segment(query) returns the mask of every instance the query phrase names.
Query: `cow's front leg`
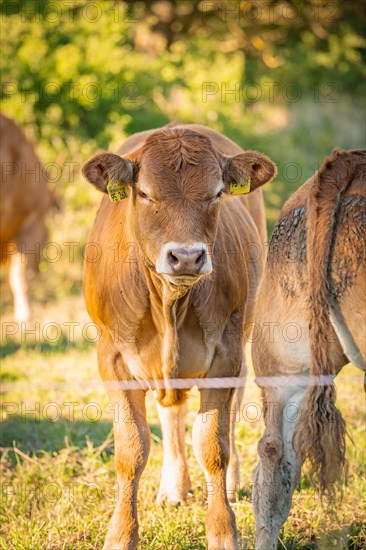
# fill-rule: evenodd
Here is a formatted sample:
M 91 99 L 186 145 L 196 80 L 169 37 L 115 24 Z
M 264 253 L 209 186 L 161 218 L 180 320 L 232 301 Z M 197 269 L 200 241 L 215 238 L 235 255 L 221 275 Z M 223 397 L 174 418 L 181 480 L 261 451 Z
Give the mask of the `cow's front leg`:
M 182 501 L 186 500 L 188 493 L 191 489 L 185 450 L 185 427 L 186 403 L 169 407 L 163 407 L 157 403 L 158 411 L 163 434 L 163 464 L 159 491 L 157 499 L 159 503 L 177 504 Z
M 141 391 L 125 392 L 120 391 L 118 395 L 114 392 L 117 399 L 112 402 L 115 417 L 114 424 L 115 454 L 115 464 L 117 475 L 118 486 L 117 503 L 109 525 L 107 535 L 104 546 L 104 550 L 132 550 L 136 548 L 139 539 L 138 532 L 137 503 L 138 483 L 148 457 L 150 445 L 150 433 L 145 414 L 145 392 Z
M 9 275 L 9 281 L 13 296 L 14 302 L 14 317 L 16 321 L 21 322 L 29 320 L 30 313 L 28 293 L 28 284 L 27 259 L 26 255 L 19 251 L 18 251 L 13 255 L 11 257 Z
M 145 397 L 145 392 L 141 390 L 131 391 L 118 390 L 119 382 L 127 378 L 128 372 L 121 358 L 108 337 L 103 336 L 98 343 L 98 362 L 101 375 L 109 393 L 114 417 L 113 422 L 115 446 L 115 463 L 118 484 L 117 501 L 113 515 L 110 521 L 104 546 L 104 550 L 134 550 L 138 543 L 137 493 L 139 480 L 147 461 L 150 447 L 150 431 L 146 420 Z
M 196 456 L 205 473 L 207 484 L 208 509 L 205 520 L 208 550 L 232 550 L 238 548 L 238 544 L 235 517 L 230 507 L 226 492 L 226 475 L 230 452 L 229 436 L 230 416 L 230 409 L 233 391 L 229 389 L 218 389 L 214 390 L 201 390 L 201 406 L 193 427 L 193 445 Z

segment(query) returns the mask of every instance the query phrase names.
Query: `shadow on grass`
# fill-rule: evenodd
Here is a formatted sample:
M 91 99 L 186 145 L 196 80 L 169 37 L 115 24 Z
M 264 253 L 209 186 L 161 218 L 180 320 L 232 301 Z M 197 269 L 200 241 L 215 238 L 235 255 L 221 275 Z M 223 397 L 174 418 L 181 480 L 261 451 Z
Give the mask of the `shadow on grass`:
M 45 419 L 37 420 L 34 414 L 27 414 L 10 416 L 8 420 L 1 424 L 0 435 L 0 447 L 9 449 L 15 446 L 25 453 L 39 455 L 45 452 L 57 452 L 68 446 L 81 450 L 92 444 L 94 448 L 101 446 L 112 432 L 112 422 L 103 420 L 94 421 L 61 419 L 57 421 Z M 151 443 L 157 443 L 162 437 L 160 426 L 152 423 L 150 429 L 153 437 Z M 109 456 L 113 451 L 113 436 L 104 451 Z
M 350 525 L 345 531 L 334 531 L 329 532 L 325 535 L 320 536 L 315 534 L 311 535 L 311 540 L 307 540 L 308 534 L 299 532 L 297 536 L 289 536 L 285 537 L 281 536 L 277 546 L 277 550 L 305 550 L 335 550 L 340 548 L 350 550 L 364 550 L 366 547 L 366 525 L 362 522 L 354 521 Z
M 25 342 L 21 342 L 15 339 L 7 338 L 5 343 L 2 343 L 0 347 L 0 359 L 15 354 L 18 350 L 31 351 L 36 351 L 37 353 L 48 354 L 53 354 L 64 353 L 69 350 L 86 351 L 95 347 L 95 343 L 86 339 L 78 340 L 69 340 L 65 334 L 61 334 L 63 335 L 54 343 L 44 340 L 38 342 L 34 341 Z
M 156 424 L 149 424 L 150 430 L 153 437 L 153 442 L 158 443 L 160 439 L 161 442 L 162 440 L 162 433 L 160 425 Z
M 318 550 L 319 548 L 316 542 L 316 537 L 313 537 L 314 540 L 308 541 L 306 542 L 301 540 L 300 536 L 298 537 L 286 537 L 284 540 L 281 536 L 277 544 L 277 550 L 284 550 L 284 548 L 287 550 Z
M 0 442 L 1 447 L 8 448 L 15 446 L 25 453 L 38 454 L 44 452 L 56 452 L 66 447 L 66 445 L 80 449 L 86 448 L 90 441 L 95 448 L 99 446 L 106 440 L 112 429 L 112 423 L 108 421 L 91 421 L 79 420 L 71 421 L 67 419 L 61 419 L 55 422 L 47 419 L 37 420 L 29 414 L 27 415 L 14 415 L 1 425 Z M 108 448 L 108 453 L 112 450 Z
M 348 550 L 364 550 L 366 547 L 366 522 L 356 521 L 351 524 L 348 533 Z
M 252 493 L 250 488 L 246 487 L 244 487 L 239 489 L 238 498 L 239 501 L 246 500 L 251 501 L 252 497 Z

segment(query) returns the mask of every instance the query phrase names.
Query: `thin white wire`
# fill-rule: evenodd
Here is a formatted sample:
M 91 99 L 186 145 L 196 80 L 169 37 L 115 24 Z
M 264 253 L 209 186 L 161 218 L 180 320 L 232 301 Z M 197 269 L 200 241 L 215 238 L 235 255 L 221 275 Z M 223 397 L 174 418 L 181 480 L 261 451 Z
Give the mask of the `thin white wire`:
M 171 379 L 167 381 L 163 379 L 111 381 L 102 382 L 98 381 L 80 382 L 76 384 L 69 381 L 62 383 L 47 384 L 47 389 L 69 389 L 73 386 L 79 386 L 83 391 L 103 387 L 110 390 L 118 390 L 131 391 L 135 390 L 178 389 L 188 390 L 194 387 L 201 389 L 223 389 L 244 387 L 247 383 L 252 381 L 250 377 L 244 376 L 242 377 L 191 378 L 179 378 Z M 297 374 L 298 375 L 278 376 L 267 376 L 255 377 L 254 382 L 260 387 L 271 387 L 275 388 L 279 387 L 298 386 L 300 387 L 332 385 L 334 383 L 335 375 L 327 375 L 313 376 Z M 1 386 L 3 392 L 12 390 L 18 388 L 24 384 L 19 383 L 8 383 Z M 25 384 L 23 385 L 29 389 L 31 387 L 40 387 L 39 385 Z
M 223 389 L 244 387 L 248 381 L 248 377 L 227 377 L 205 378 L 178 378 L 167 381 L 162 379 L 141 381 L 137 380 L 131 380 L 115 382 L 107 382 L 103 385 L 108 389 L 134 390 L 139 389 L 190 389 L 196 386 L 199 389 Z M 305 387 L 309 385 L 319 385 L 321 386 L 333 384 L 335 375 L 325 375 L 316 377 L 312 377 L 304 375 L 291 375 L 289 376 L 258 377 L 253 380 L 259 387 L 275 387 L 298 386 Z

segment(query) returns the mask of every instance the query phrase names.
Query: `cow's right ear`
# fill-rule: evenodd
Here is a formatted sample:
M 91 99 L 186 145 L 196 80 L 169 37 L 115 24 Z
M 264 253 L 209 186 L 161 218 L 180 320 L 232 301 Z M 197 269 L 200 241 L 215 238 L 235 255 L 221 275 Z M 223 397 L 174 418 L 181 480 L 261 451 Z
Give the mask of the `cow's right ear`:
M 134 183 L 136 177 L 137 169 L 135 162 L 115 154 L 107 153 L 103 153 L 97 155 L 87 162 L 83 167 L 82 172 L 85 178 L 99 190 L 107 194 L 107 187 L 108 183 L 117 184 L 125 184 L 130 185 Z

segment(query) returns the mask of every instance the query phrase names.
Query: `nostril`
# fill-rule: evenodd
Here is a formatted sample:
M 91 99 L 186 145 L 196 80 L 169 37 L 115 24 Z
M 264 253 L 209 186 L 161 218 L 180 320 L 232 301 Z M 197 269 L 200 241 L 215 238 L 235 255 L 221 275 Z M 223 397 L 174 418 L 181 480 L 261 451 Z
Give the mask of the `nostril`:
M 172 251 L 169 251 L 168 254 L 168 259 L 169 263 L 173 266 L 175 266 L 179 264 L 179 259 L 174 255 Z
M 203 249 L 196 259 L 196 265 L 201 266 L 204 262 L 206 253 Z

